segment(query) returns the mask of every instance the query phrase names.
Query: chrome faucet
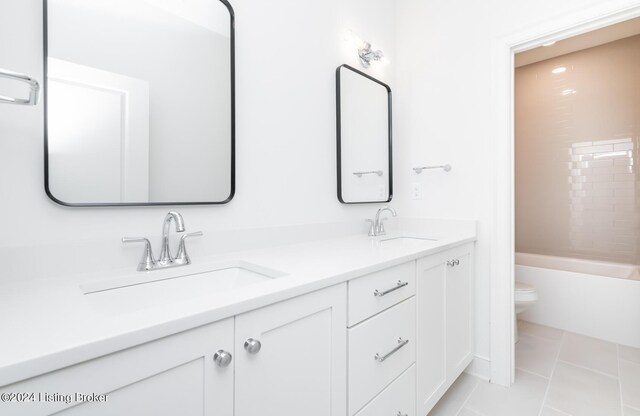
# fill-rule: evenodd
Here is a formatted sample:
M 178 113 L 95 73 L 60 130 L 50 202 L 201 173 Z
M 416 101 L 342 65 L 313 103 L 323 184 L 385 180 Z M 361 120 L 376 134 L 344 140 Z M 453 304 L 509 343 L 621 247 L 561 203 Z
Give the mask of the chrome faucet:
M 171 223 L 174 222 L 177 233 L 181 233 L 185 231 L 184 221 L 182 215 L 174 211 L 170 211 L 166 216 L 163 222 L 162 249 L 160 256 L 157 260 L 154 257 L 150 241 L 146 238 L 139 238 L 123 237 L 121 242 L 126 243 L 136 242 L 137 243 L 144 243 L 145 247 L 142 258 L 137 268 L 138 271 L 149 271 L 172 267 L 187 265 L 191 263 L 190 257 L 188 255 L 186 249 L 185 240 L 190 237 L 200 236 L 204 235 L 201 231 L 185 234 L 181 236 L 178 252 L 175 258 L 171 255 L 169 243 L 169 234 Z
M 383 222 L 387 217 L 381 218 L 381 214 L 385 211 L 389 211 L 394 218 L 398 215 L 395 210 L 389 206 L 385 206 L 387 207 L 380 208 L 377 212 L 374 220 L 370 219 L 367 219 L 371 224 L 368 235 L 372 237 L 377 236 L 385 235 L 386 233 Z
M 161 253 L 158 259 L 158 263 L 165 266 L 172 263 L 174 259 L 172 258 L 169 245 L 169 235 L 171 223 L 174 222 L 175 224 L 176 232 L 181 233 L 185 231 L 184 222 L 182 215 L 174 211 L 170 211 L 165 217 L 163 223 L 162 246 Z

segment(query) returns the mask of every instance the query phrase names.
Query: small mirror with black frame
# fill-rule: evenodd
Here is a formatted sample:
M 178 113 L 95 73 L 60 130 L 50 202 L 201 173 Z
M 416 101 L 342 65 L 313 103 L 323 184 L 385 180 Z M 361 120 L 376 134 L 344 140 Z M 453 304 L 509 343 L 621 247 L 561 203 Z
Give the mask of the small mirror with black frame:
M 110 206 L 222 204 L 230 201 L 235 191 L 234 14 L 227 0 L 192 0 L 170 1 L 148 0 L 44 0 L 45 130 L 45 190 L 52 200 L 66 206 Z
M 340 65 L 336 71 L 337 125 L 337 193 L 339 201 L 345 204 L 378 203 L 392 201 L 392 100 L 390 86 L 348 65 Z

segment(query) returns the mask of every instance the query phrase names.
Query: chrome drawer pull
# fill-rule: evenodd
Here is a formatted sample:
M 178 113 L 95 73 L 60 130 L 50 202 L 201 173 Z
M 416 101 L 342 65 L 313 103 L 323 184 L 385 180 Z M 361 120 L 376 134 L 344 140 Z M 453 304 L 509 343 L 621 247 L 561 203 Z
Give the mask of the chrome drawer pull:
M 403 282 L 399 279 L 396 285 L 396 286 L 390 289 L 386 290 L 382 292 L 376 289 L 374 292 L 374 296 L 379 297 L 380 297 L 384 296 L 409 284 L 408 282 Z
M 403 347 L 409 343 L 409 340 L 404 340 L 401 338 L 398 339 L 398 345 L 393 349 L 381 357 L 377 352 L 375 356 L 374 355 L 375 360 L 379 362 L 383 362 Z

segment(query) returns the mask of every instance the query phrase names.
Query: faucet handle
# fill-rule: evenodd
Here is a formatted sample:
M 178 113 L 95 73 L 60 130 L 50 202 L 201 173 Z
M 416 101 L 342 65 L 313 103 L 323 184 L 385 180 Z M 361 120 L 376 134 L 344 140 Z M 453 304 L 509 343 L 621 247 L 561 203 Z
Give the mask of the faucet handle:
M 203 236 L 203 232 L 201 230 L 196 232 L 188 233 L 183 235 L 180 239 L 179 247 L 177 255 L 175 259 L 174 258 L 174 263 L 182 265 L 187 264 L 191 264 L 191 261 L 186 250 L 186 246 L 185 242 L 186 238 Z
M 146 238 L 140 237 L 122 237 L 122 243 L 145 243 L 145 248 L 141 259 L 136 270 L 141 271 L 148 271 L 154 269 L 157 265 L 153 255 L 152 249 L 150 241 Z
M 382 218 L 380 218 L 378 226 L 377 235 L 385 235 L 386 233 L 384 226 L 384 221 L 388 219 L 385 217 Z
M 368 232 L 368 236 L 372 237 L 376 235 L 375 228 L 375 221 L 372 219 L 365 219 L 365 222 L 369 222 L 370 224 L 369 230 Z

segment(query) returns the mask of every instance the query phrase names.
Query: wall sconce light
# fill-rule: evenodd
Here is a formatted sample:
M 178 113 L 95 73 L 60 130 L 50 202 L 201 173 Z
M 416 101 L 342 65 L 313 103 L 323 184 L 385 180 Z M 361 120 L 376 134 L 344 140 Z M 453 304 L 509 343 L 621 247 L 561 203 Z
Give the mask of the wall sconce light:
M 350 30 L 348 30 L 345 37 L 345 41 L 349 42 L 356 46 L 358 52 L 358 56 L 361 63 L 365 68 L 369 68 L 371 64 L 371 61 L 381 61 L 384 57 L 384 53 L 380 50 L 372 50 L 372 47 L 370 43 L 362 40 L 357 36 Z
M 385 56 L 381 50 L 372 50 L 370 42 L 363 42 L 362 47 L 358 49 L 358 55 L 362 65 L 366 68 L 369 68 L 371 61 L 380 61 Z

